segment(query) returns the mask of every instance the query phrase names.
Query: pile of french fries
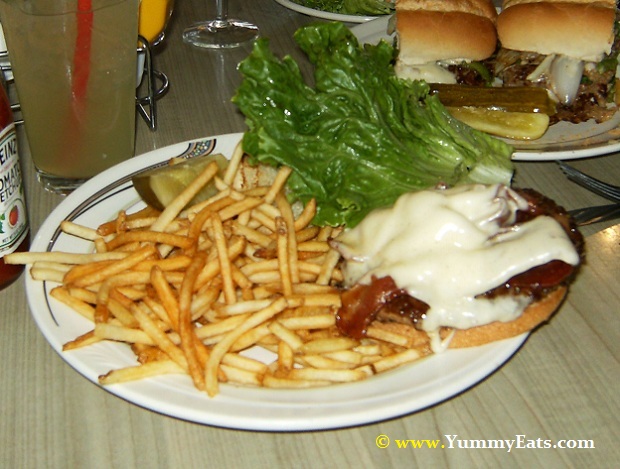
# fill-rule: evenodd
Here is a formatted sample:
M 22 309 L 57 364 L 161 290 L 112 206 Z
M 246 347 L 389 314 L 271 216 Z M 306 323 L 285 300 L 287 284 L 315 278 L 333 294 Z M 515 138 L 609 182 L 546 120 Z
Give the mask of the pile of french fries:
M 196 388 L 215 397 L 221 383 L 279 388 L 302 388 L 357 381 L 420 358 L 424 353 L 410 345 L 407 338 L 376 327 L 369 328 L 368 337 L 357 341 L 339 333 L 335 318 L 341 302 L 338 286 L 342 281 L 338 253 L 329 246 L 329 239 L 337 235 L 338 229 L 310 225 L 317 206 L 311 201 L 296 214 L 283 192 L 291 168 L 281 168 L 269 186 L 239 188 L 234 182 L 244 154 L 237 148 L 223 177 L 217 177 L 217 165 L 212 163 L 161 213 L 148 207 L 131 214 L 121 211 L 116 218 L 94 229 L 67 221 L 60 226 L 65 233 L 93 242 L 93 252 L 83 254 L 56 252 L 15 253 L 4 258 L 7 263 L 31 264 L 30 274 L 36 280 L 58 283 L 49 294 L 92 322 L 94 329 L 64 345 L 66 353 L 106 340 L 128 344 L 136 355 L 136 366 L 111 370 L 98 378 L 103 386 L 172 373 L 189 374 Z M 187 207 L 188 202 L 211 180 L 219 192 L 204 202 Z M 254 346 L 273 352 L 274 360 L 269 364 L 251 357 Z

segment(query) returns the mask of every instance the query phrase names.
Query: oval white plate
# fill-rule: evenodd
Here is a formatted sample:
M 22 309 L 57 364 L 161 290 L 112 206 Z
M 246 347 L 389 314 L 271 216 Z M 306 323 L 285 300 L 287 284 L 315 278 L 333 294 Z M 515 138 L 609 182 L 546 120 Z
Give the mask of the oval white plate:
M 274 0 L 279 4 L 287 8 L 302 14 L 329 20 L 356 23 L 362 23 L 376 19 L 378 16 L 348 15 L 329 12 L 314 9 L 303 6 L 288 0 Z
M 551 126 L 543 137 L 534 141 L 527 142 L 511 140 L 506 141 L 516 148 L 512 159 L 516 161 L 544 161 L 565 160 L 594 157 L 620 151 L 620 111 L 610 120 L 601 124 L 588 122 L 579 124 L 572 124 L 564 122 Z M 382 17 L 372 21 L 352 27 L 351 30 L 361 43 L 368 43 L 375 44 L 384 39 L 391 43 L 395 37 L 387 32 L 389 17 Z
M 153 411 L 193 422 L 237 429 L 268 431 L 295 431 L 328 429 L 360 425 L 392 418 L 415 412 L 450 398 L 468 389 L 492 373 L 514 354 L 526 339 L 527 335 L 471 349 L 455 350 L 429 357 L 417 363 L 360 382 L 307 390 L 271 390 L 222 385 L 220 394 L 213 399 L 196 390 L 188 376 L 170 375 L 131 383 L 108 386 L 105 390 L 130 402 Z M 219 152 L 229 157 L 243 134 L 230 134 L 170 146 L 134 158 L 110 169 L 87 182 L 70 195 L 51 213 L 33 240 L 31 251 L 90 252 L 90 244 L 62 233 L 59 228 L 61 222 L 68 219 L 93 228 L 112 218 L 122 209 L 132 209 L 143 205 L 131 183 L 131 175 L 177 156 L 191 157 L 210 152 Z M 125 344 L 104 342 L 69 352 L 62 352 L 63 344 L 92 329 L 91 323 L 51 297 L 49 293 L 55 284 L 34 281 L 26 274 L 26 292 L 33 318 L 50 345 L 69 365 L 92 382 L 97 383 L 98 376 L 113 369 L 136 364 L 134 355 Z

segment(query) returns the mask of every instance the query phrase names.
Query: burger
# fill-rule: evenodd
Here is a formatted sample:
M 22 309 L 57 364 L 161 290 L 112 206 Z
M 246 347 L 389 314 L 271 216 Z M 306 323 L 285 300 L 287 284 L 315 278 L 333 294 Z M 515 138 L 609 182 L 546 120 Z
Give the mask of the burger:
M 543 87 L 558 104 L 551 122 L 564 121 L 579 123 L 593 119 L 599 123 L 610 119 L 617 111 L 616 83 L 617 57 L 620 45 L 617 29 L 617 11 L 615 0 L 548 0 L 544 1 L 522 0 L 505 0 L 497 21 L 497 30 L 500 47 L 494 59 L 494 74 L 501 82 L 504 87 L 521 86 Z
M 476 184 L 408 193 L 399 198 L 393 207 L 373 211 L 357 226 L 344 232 L 332 242 L 344 259 L 345 289 L 342 295 L 342 306 L 337 315 L 337 325 L 344 334 L 361 340 L 372 325 L 410 338 L 412 346 L 437 353 L 449 348 L 475 346 L 515 336 L 532 330 L 549 319 L 564 298 L 583 258 L 583 239 L 564 210 L 549 199 L 532 190 L 511 188 L 501 184 L 489 185 Z

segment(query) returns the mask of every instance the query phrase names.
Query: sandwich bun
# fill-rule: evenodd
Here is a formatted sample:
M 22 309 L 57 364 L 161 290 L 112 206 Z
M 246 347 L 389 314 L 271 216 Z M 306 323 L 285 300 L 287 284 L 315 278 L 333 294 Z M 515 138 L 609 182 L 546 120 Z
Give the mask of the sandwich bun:
M 492 55 L 497 45 L 497 36 L 495 26 L 497 12 L 490 0 L 420 0 L 398 0 L 395 5 L 396 29 L 399 40 L 399 60 L 408 64 L 421 64 L 443 60 L 482 60 Z
M 467 329 L 456 329 L 442 328 L 439 333 L 442 340 L 450 339 L 447 348 L 463 348 L 480 346 L 497 341 L 506 339 L 530 332 L 549 320 L 562 303 L 567 293 L 567 287 L 562 285 L 553 290 L 540 299 L 530 304 L 517 319 L 507 322 L 496 321 L 488 324 Z M 431 340 L 428 334 L 409 325 L 392 322 L 382 322 L 376 321 L 372 323 L 372 327 L 409 338 L 411 347 L 426 347 L 430 349 Z
M 469 13 L 413 10 L 400 11 L 396 10 L 396 28 L 399 39 L 399 55 L 398 60 L 407 64 L 423 64 L 440 60 L 482 60 L 491 56 L 495 50 L 497 42 L 497 37 L 494 23 L 489 18 Z
M 587 1 L 581 0 L 556 2 L 551 0 L 543 2 L 534 2 L 530 0 L 509 0 L 504 2 L 504 6 L 497 20 L 497 34 L 502 47 L 513 50 L 533 52 L 545 55 L 558 54 L 585 61 L 598 61 L 611 51 L 614 38 L 614 23 L 616 14 L 615 1 Z

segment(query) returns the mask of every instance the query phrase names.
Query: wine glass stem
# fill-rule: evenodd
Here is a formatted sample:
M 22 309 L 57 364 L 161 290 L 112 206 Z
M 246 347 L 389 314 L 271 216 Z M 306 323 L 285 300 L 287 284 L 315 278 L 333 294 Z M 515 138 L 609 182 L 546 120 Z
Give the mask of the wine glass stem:
M 216 20 L 221 23 L 226 23 L 228 18 L 228 4 L 227 0 L 216 0 Z

